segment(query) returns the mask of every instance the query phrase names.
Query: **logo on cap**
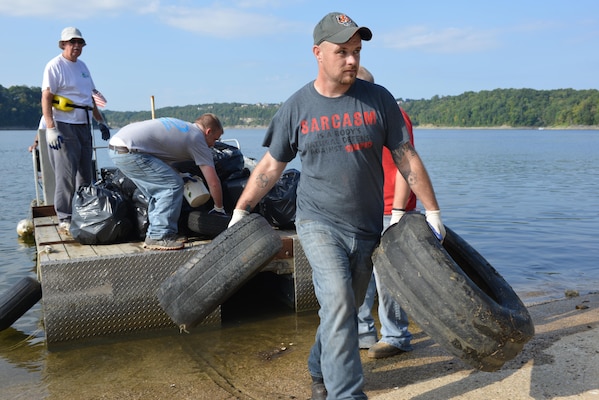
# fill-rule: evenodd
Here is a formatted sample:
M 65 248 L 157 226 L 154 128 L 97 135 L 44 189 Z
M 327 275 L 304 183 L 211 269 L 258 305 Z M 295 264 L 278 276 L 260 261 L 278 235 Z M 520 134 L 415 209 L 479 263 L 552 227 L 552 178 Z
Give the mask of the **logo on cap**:
M 336 18 L 338 23 L 345 26 L 352 26 L 357 26 L 351 19 L 351 18 L 344 14 L 340 14 L 336 16 Z

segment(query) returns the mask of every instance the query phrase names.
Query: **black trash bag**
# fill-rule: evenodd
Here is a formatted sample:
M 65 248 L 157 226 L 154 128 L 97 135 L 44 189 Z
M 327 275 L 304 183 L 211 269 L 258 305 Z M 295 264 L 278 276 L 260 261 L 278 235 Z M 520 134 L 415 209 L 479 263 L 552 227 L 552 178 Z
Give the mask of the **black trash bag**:
M 136 188 L 129 203 L 132 210 L 132 213 L 135 217 L 133 223 L 132 235 L 133 239 L 144 240 L 146 236 L 147 230 L 149 226 L 148 209 L 148 200 L 144 194 L 137 188 Z
M 131 230 L 131 223 L 127 216 L 128 205 L 119 191 L 111 190 L 101 185 L 81 186 L 73 198 L 71 228 L 71 233 L 74 239 L 80 243 L 89 245 L 94 244 L 110 244 L 125 241 Z
M 247 176 L 231 177 L 226 180 L 221 182 L 223 197 L 223 205 L 225 210 L 228 214 L 232 214 L 233 211 L 238 201 L 238 200 L 246 186 L 249 179 L 249 173 Z
M 101 168 L 101 176 L 102 180 L 95 185 L 101 186 L 107 189 L 121 193 L 127 204 L 129 209 L 127 214 L 131 223 L 131 231 L 130 229 L 131 240 L 144 240 L 149 225 L 148 212 L 148 200 L 139 189 L 133 181 L 129 178 L 118 168 Z
M 245 164 L 244 161 L 244 156 L 239 148 L 217 141 L 211 149 L 216 172 L 221 182 L 233 177 L 244 175 L 249 175 L 249 171 L 244 171 Z M 171 164 L 173 167 L 180 172 L 202 177 L 205 181 L 205 179 L 200 169 L 193 161 L 182 161 Z
M 222 182 L 232 176 L 230 175 L 243 173 L 244 165 L 245 167 L 244 157 L 240 149 L 222 142 L 217 141 L 212 149 L 214 163 L 217 174 Z
M 126 176 L 117 168 L 102 168 L 101 173 L 102 182 L 111 189 L 120 191 L 124 195 L 127 200 L 131 199 L 133 197 L 137 187 L 133 181 Z
M 258 204 L 258 211 L 272 226 L 283 228 L 292 228 L 295 222 L 296 208 L 296 197 L 297 187 L 300 177 L 300 172 L 295 169 L 290 169 L 283 172 L 280 178 L 275 185 Z

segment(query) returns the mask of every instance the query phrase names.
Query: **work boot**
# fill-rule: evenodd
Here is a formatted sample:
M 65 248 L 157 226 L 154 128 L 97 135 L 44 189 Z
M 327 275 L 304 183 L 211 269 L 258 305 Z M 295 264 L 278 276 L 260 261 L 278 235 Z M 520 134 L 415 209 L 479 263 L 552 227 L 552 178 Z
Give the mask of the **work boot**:
M 380 359 L 389 357 L 397 355 L 405 352 L 405 351 L 390 344 L 380 341 L 373 346 L 368 350 L 368 358 Z
M 311 400 L 326 400 L 327 395 L 327 391 L 326 389 L 322 378 L 312 377 L 312 385 L 311 387 L 312 391 Z

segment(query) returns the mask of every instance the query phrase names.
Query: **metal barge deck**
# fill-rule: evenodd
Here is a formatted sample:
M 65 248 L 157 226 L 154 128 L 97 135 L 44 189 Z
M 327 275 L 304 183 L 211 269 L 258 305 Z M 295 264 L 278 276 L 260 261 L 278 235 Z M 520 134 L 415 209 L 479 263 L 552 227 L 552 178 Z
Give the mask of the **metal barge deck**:
M 182 251 L 144 251 L 141 241 L 106 245 L 83 245 L 58 232 L 58 221 L 52 206 L 32 207 L 37 253 L 37 274 L 42 286 L 42 307 L 47 343 L 62 342 L 101 336 L 115 335 L 170 327 L 177 328 L 160 306 L 155 291 L 165 279 L 209 241 L 191 239 Z M 318 305 L 312 285 L 311 270 L 294 231 L 280 231 L 280 235 L 283 242 L 283 249 L 261 270 L 285 276 L 288 283 L 285 288 L 287 303 L 297 312 L 317 309 Z M 221 305 L 205 318 L 202 324 L 221 324 Z

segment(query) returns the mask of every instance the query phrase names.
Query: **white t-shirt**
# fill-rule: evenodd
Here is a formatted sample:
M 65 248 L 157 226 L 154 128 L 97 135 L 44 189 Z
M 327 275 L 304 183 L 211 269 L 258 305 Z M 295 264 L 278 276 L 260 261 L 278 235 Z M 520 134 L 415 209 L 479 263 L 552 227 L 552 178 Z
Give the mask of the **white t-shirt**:
M 93 107 L 92 92 L 95 86 L 90 73 L 85 63 L 80 60 L 73 62 L 66 59 L 61 54 L 49 61 L 44 69 L 42 85 L 42 91 L 49 89 L 53 94 L 62 96 L 72 101 L 73 104 L 84 106 Z M 53 114 L 55 121 L 79 124 L 91 122 L 91 115 L 85 115 L 91 111 L 77 108 L 71 111 L 63 111 L 53 108 Z

